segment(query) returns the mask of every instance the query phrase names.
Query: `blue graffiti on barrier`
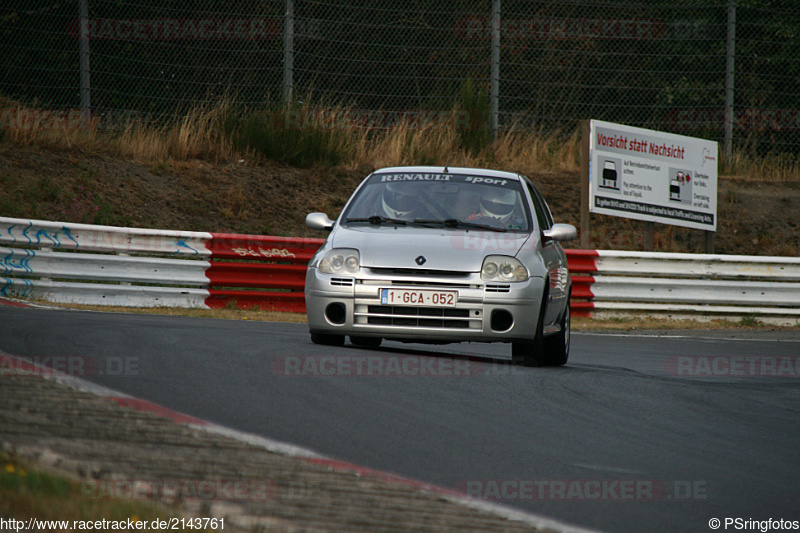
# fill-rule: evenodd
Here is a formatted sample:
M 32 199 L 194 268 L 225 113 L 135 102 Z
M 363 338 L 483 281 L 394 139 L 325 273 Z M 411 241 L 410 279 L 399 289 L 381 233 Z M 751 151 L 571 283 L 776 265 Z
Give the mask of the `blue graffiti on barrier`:
M 9 296 L 26 297 L 30 296 L 34 288 L 33 282 L 28 279 L 18 279 L 16 280 L 19 285 L 20 281 L 24 285 L 23 287 L 15 286 L 14 280 L 4 277 L 0 283 L 0 296 L 11 297 Z
M 192 247 L 187 244 L 185 239 L 183 240 L 178 240 L 176 244 L 178 245 L 179 250 L 176 251 L 176 253 L 180 253 L 180 247 L 181 248 L 185 248 L 191 250 L 194 254 L 195 255 L 199 255 L 199 251 Z
M 33 269 L 29 266 L 29 261 L 36 256 L 36 252 L 34 250 L 23 249 L 19 250 L 12 250 L 4 257 L 0 263 L 3 269 L 2 274 L 7 274 L 11 273 L 15 270 L 23 270 L 27 273 L 33 273 Z M 25 256 L 21 256 L 23 252 Z

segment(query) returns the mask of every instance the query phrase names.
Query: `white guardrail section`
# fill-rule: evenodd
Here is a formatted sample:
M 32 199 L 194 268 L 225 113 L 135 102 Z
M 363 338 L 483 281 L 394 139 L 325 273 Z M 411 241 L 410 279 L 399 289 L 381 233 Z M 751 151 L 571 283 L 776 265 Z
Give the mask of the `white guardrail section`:
M 595 311 L 617 311 L 653 313 L 675 313 L 716 317 L 730 315 L 771 318 L 774 323 L 800 324 L 800 258 L 783 257 L 609 251 L 599 250 L 595 260 L 597 268 L 591 288 Z
M 210 252 L 204 244 L 211 239 L 211 233 L 127 228 L 41 221 L 0 217 L 0 295 L 56 302 L 139 307 L 205 307 L 205 300 L 208 296 L 206 270 L 209 266 Z

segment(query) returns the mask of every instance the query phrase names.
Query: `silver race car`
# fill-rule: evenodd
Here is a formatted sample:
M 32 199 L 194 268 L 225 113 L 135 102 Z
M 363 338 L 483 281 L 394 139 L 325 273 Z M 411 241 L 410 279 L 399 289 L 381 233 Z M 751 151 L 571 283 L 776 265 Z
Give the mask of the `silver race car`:
M 513 362 L 529 365 L 563 365 L 568 361 L 570 338 L 569 302 L 571 285 L 566 256 L 559 242 L 576 238 L 576 229 L 572 225 L 556 224 L 540 192 L 527 178 L 516 173 L 481 169 L 445 167 L 393 167 L 375 171 L 360 184 L 334 223 L 325 213 L 310 213 L 306 218 L 307 226 L 332 232 L 310 262 L 304 287 L 311 341 L 319 344 L 342 345 L 346 335 L 355 346 L 378 347 L 383 339 L 418 343 L 511 342 Z

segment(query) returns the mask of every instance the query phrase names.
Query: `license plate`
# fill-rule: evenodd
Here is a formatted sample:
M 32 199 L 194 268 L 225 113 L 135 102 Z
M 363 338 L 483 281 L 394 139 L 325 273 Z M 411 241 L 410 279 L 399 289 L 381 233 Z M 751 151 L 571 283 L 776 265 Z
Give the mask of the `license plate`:
M 417 290 L 401 289 L 381 289 L 380 293 L 381 305 L 409 306 L 446 307 L 455 307 L 457 300 L 457 291 L 449 291 Z

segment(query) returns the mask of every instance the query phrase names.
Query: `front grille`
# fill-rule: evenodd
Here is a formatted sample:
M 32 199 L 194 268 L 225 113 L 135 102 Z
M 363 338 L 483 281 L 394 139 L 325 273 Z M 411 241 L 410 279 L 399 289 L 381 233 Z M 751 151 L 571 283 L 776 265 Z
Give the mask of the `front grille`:
M 331 278 L 330 283 L 334 286 L 345 286 L 345 287 L 354 285 L 354 279 L 352 278 Z
M 478 288 L 479 286 L 466 283 L 459 283 L 423 280 L 410 280 L 396 279 L 392 280 L 386 279 L 366 279 L 364 280 L 358 280 L 360 284 L 364 285 L 384 287 L 393 286 L 400 286 L 425 287 L 437 289 L 463 289 Z
M 368 269 L 372 274 L 380 276 L 418 276 L 430 278 L 466 278 L 470 276 L 471 272 L 426 269 L 406 268 L 392 268 L 372 267 Z
M 482 312 L 478 309 L 456 308 L 442 308 L 399 306 L 367 305 L 356 305 L 356 323 L 384 326 L 465 329 L 480 329 L 482 325 Z

